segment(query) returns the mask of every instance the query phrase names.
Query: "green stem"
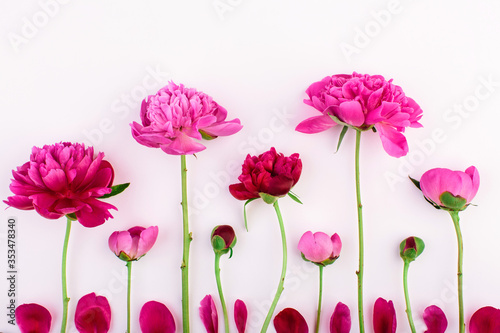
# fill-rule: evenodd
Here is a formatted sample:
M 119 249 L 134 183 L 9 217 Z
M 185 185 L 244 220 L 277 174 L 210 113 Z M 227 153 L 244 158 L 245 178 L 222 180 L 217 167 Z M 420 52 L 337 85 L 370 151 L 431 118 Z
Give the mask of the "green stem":
M 403 282 L 404 290 L 406 306 L 406 311 L 408 320 L 411 330 L 412 333 L 416 333 L 416 331 L 412 316 L 411 306 L 409 297 L 408 286 L 408 279 L 407 281 L 408 275 L 408 271 L 410 263 L 410 262 L 406 260 L 404 261 Z
M 320 322 L 320 318 L 322 303 L 323 280 L 323 270 L 324 266 L 319 266 L 319 291 L 318 306 L 317 311 L 316 328 L 315 332 L 318 333 L 319 331 Z
M 461 231 L 459 223 L 459 218 L 458 211 L 449 211 L 452 218 L 454 225 L 457 237 L 458 249 L 458 270 L 457 274 L 458 280 L 458 290 L 459 312 L 459 333 L 465 333 L 464 309 L 463 300 L 463 275 L 462 271 L 463 261 L 463 243 Z
M 132 265 L 132 261 L 128 261 L 126 265 L 128 270 L 128 279 L 127 298 L 127 333 L 131 333 L 130 327 L 131 301 L 131 285 Z
M 182 307 L 183 329 L 183 333 L 190 333 L 189 322 L 189 281 L 188 276 L 189 254 L 190 244 L 192 239 L 192 235 L 189 231 L 188 212 L 187 195 L 187 179 L 186 156 L 181 154 L 181 171 L 182 193 L 182 203 L 181 201 L 183 217 L 183 254 L 181 267 L 182 277 Z
M 363 229 L 362 206 L 361 200 L 360 179 L 360 169 L 359 164 L 361 131 L 356 129 L 355 166 L 356 188 L 357 207 L 358 223 L 358 236 L 359 238 L 358 242 L 359 248 L 359 267 L 356 273 L 358 278 L 358 313 L 360 333 L 364 333 L 364 325 L 363 302 L 363 286 L 364 264 L 364 242 Z
M 63 306 L 63 313 L 61 329 L 61 333 L 67 332 L 66 331 L 68 312 L 68 304 L 70 300 L 67 293 L 67 284 L 66 271 L 67 255 L 69 239 L 72 221 L 68 216 L 67 219 L 66 229 L 63 248 L 62 261 L 62 284 Z
M 229 322 L 227 310 L 225 300 L 223 294 L 221 281 L 220 276 L 220 254 L 215 254 L 215 273 L 218 291 L 222 307 L 224 317 L 225 333 L 229 333 Z
M 266 317 L 265 321 L 261 330 L 261 333 L 267 332 L 268 327 L 277 304 L 280 297 L 284 289 L 283 285 L 284 285 L 285 278 L 287 266 L 287 248 L 285 231 L 283 221 L 277 200 L 273 205 L 275 209 L 279 222 L 280 229 L 282 241 L 282 250 L 283 254 L 281 275 L 278 287 L 275 296 L 268 313 Z

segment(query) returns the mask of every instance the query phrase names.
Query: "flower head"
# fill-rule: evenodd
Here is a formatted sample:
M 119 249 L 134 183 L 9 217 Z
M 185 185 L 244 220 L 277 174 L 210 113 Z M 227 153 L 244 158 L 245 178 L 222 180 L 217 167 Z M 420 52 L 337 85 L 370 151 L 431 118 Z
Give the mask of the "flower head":
M 277 333 L 307 333 L 309 332 L 307 323 L 302 315 L 296 310 L 292 308 L 285 308 L 274 317 L 273 323 Z
M 387 301 L 382 298 L 378 298 L 374 305 L 373 315 L 373 319 L 374 333 L 395 333 L 397 324 L 395 311 L 394 306 L 392 301 Z
M 111 193 L 111 188 L 114 176 L 114 172 L 110 163 L 103 159 L 105 154 L 99 152 L 95 157 L 93 147 L 86 147 L 82 144 L 65 143 L 46 145 L 41 148 L 33 147 L 30 160 L 12 172 L 14 177 L 10 186 L 11 191 L 15 194 L 4 201 L 9 206 L 24 210 L 34 209 L 42 216 L 49 219 L 56 219 L 65 215 L 74 216 L 84 227 L 94 227 L 102 224 L 111 216 L 109 209 L 117 209 L 112 205 L 98 200 L 101 196 Z
M 153 226 L 146 228 L 137 226 L 124 231 L 114 231 L 109 238 L 108 243 L 109 247 L 114 254 L 122 260 L 127 261 L 134 261 L 138 260 L 146 254 L 152 247 L 156 241 L 158 234 L 158 226 Z
M 350 311 L 348 307 L 343 303 L 339 302 L 336 306 L 334 311 L 330 320 L 330 333 L 349 333 L 351 329 L 351 320 Z
M 214 228 L 211 235 L 211 241 L 213 249 L 216 254 L 225 254 L 232 250 L 235 245 L 237 240 L 234 230 L 231 226 L 227 225 L 219 225 Z
M 209 96 L 192 88 L 187 88 L 183 85 L 177 85 L 170 81 L 168 85 L 159 90 L 155 95 L 151 95 L 143 100 L 140 114 L 142 125 L 135 122 L 131 123 L 133 137 L 141 144 L 148 147 L 161 148 L 166 154 L 179 155 L 194 154 L 207 148 L 196 140 L 213 139 L 219 136 L 226 136 L 234 134 L 242 128 L 239 119 L 226 121 L 227 111 Z
M 103 296 L 97 296 L 93 292 L 82 297 L 78 302 L 75 314 L 75 324 L 79 333 L 106 333 L 110 330 L 111 312 L 108 300 Z
M 218 317 L 217 310 L 215 304 L 211 295 L 206 295 L 200 303 L 199 312 L 200 317 L 206 329 L 207 333 L 218 333 Z
M 174 319 L 171 313 L 167 307 L 163 304 L 159 302 L 155 301 L 150 301 L 144 304 L 140 312 L 139 321 L 142 333 L 175 333 L 176 328 Z
M 437 168 L 429 170 L 423 174 L 420 183 L 413 181 L 418 185 L 426 199 L 437 208 L 453 211 L 460 211 L 465 209 L 470 203 L 475 196 L 478 190 L 480 181 L 479 174 L 476 167 L 472 166 L 464 171 L 454 171 L 443 168 Z
M 50 312 L 44 307 L 38 304 L 34 303 L 24 304 L 18 306 L 15 311 L 15 317 L 16 323 L 21 333 L 29 333 L 33 332 L 40 333 L 50 333 L 51 322 L 52 318 Z
M 423 333 L 445 333 L 448 323 L 445 315 L 443 311 L 438 307 L 433 305 L 428 307 L 424 310 L 423 317 L 425 323 L 428 329 Z
M 384 148 L 389 155 L 399 157 L 406 155 L 408 151 L 408 146 L 403 133 L 406 127 L 421 127 L 422 125 L 418 122 L 422 116 L 422 111 L 415 101 L 405 95 L 401 87 L 394 85 L 391 80 L 387 81 L 383 76 L 360 74 L 354 72 L 351 76 L 345 74 L 329 76 L 318 82 L 313 83 L 306 91 L 310 99 L 305 99 L 304 103 L 312 106 L 323 114 L 302 121 L 296 128 L 297 131 L 305 133 L 317 133 L 328 129 L 338 123 L 361 130 L 366 130 L 374 127 L 378 132 Z
M 268 151 L 258 156 L 247 156 L 242 167 L 242 173 L 238 178 L 240 183 L 229 185 L 230 192 L 237 200 L 245 200 L 262 197 L 266 203 L 274 203 L 278 198 L 286 195 L 298 181 L 300 177 L 302 169 L 302 163 L 297 152 L 286 158 L 282 153 L 277 153 L 274 147 Z
M 336 233 L 331 237 L 322 232 L 317 232 L 313 234 L 310 230 L 302 235 L 301 239 L 299 240 L 298 247 L 304 260 L 309 261 L 322 266 L 328 265 L 334 262 L 339 257 L 342 245 L 340 238 Z
M 425 245 L 422 239 L 413 236 L 409 237 L 400 243 L 400 254 L 401 258 L 405 261 L 412 262 L 424 251 Z
M 489 306 L 478 309 L 472 316 L 470 320 L 469 327 L 470 333 L 500 333 L 500 309 Z

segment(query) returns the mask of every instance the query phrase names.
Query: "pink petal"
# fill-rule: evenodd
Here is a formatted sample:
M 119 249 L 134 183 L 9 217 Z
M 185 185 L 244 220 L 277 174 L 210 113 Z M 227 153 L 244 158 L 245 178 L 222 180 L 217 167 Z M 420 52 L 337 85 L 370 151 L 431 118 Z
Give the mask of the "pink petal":
M 238 184 L 233 184 L 229 186 L 229 190 L 231 194 L 234 197 L 239 200 L 247 200 L 253 198 L 259 198 L 259 194 L 254 194 L 248 191 L 245 186 L 241 183 L 236 183 Z
M 340 254 L 342 247 L 342 243 L 340 238 L 338 234 L 336 233 L 331 237 L 331 241 L 333 245 L 333 257 L 338 257 Z
M 118 257 L 122 251 L 123 252 L 128 255 L 132 247 L 132 238 L 128 231 L 116 231 L 111 234 L 108 240 L 108 244 L 111 251 Z
M 244 302 L 242 302 L 244 301 L 237 299 L 234 305 L 234 318 L 236 325 L 238 333 L 244 333 L 246 328 L 247 318 L 247 308 Z
M 451 170 L 444 168 L 435 168 L 430 170 L 429 170 L 422 175 L 420 182 L 421 189 L 424 196 L 437 204 L 441 204 L 440 199 L 441 194 L 445 192 L 449 192 L 455 196 L 459 195 L 462 188 L 462 179 L 459 174 Z
M 317 232 L 313 235 L 311 231 L 307 231 L 309 232 L 304 233 L 299 241 L 298 245 L 298 249 L 301 251 L 305 258 L 313 262 L 319 263 L 327 259 L 332 255 L 333 249 L 333 245 L 330 237 L 326 234 L 322 232 Z
M 65 172 L 61 169 L 51 169 L 45 177 L 42 177 L 42 181 L 43 180 L 45 185 L 51 190 L 55 192 L 58 192 L 62 190 L 67 187 L 67 183 L 66 176 Z
M 323 115 L 321 116 L 317 116 L 309 118 L 305 120 L 298 124 L 298 125 L 295 129 L 296 131 L 308 134 L 318 133 L 326 130 L 332 127 L 337 124 L 327 115 Z
M 339 119 L 348 124 L 354 126 L 360 126 L 364 124 L 365 118 L 363 112 L 362 107 L 358 101 L 347 101 L 349 102 L 344 102 L 339 105 L 336 115 Z
M 276 315 L 273 321 L 273 323 L 277 333 L 309 333 L 307 323 L 302 315 L 296 310 L 292 308 L 286 308 Z
M 107 219 L 113 217 L 109 211 L 111 209 L 117 210 L 115 206 L 98 200 L 93 198 L 90 198 L 85 202 L 90 206 L 91 210 L 82 209 L 76 212 L 76 216 L 79 223 L 86 227 L 90 228 L 98 226 L 104 223 Z
M 181 132 L 170 144 L 166 145 L 161 145 L 161 148 L 165 153 L 175 155 L 185 155 L 194 154 L 203 150 L 207 147 L 197 142 L 193 139 L 186 135 Z
M 443 311 L 438 307 L 433 305 L 428 307 L 424 310 L 423 317 L 425 323 L 428 329 L 423 333 L 445 333 L 448 323 L 445 315 Z
M 82 297 L 77 303 L 75 315 L 75 324 L 79 333 L 105 333 L 109 331 L 111 318 L 111 310 L 108 302 L 106 298 L 102 296 L 97 296 L 93 292 Z
M 199 128 L 208 134 L 213 137 L 222 136 L 226 136 L 234 134 L 241 130 L 243 127 L 240 123 L 240 119 L 236 119 L 226 122 L 216 123 L 208 127 L 201 127 Z
M 39 333 L 50 333 L 51 322 L 52 318 L 50 312 L 44 307 L 40 305 L 33 303 L 28 304 L 23 304 L 18 306 L 15 311 L 15 317 L 16 323 L 21 333 L 30 333 L 34 332 Z
M 472 188 L 470 193 L 469 194 L 469 202 L 474 198 L 477 193 L 480 183 L 480 179 L 478 171 L 473 165 L 465 170 L 465 173 L 471 178 L 472 184 Z
M 139 321 L 142 333 L 175 333 L 176 328 L 175 321 L 173 316 L 167 307 L 163 304 L 159 302 L 153 301 L 149 301 L 143 305 L 140 314 Z
M 469 324 L 469 329 L 470 333 L 500 333 L 500 310 L 489 306 L 481 308 L 474 313 L 471 318 Z
M 351 328 L 351 320 L 350 311 L 348 307 L 343 303 L 339 302 L 336 306 L 334 311 L 330 320 L 330 333 L 349 333 Z
M 25 196 L 15 195 L 17 196 L 13 196 L 6 198 L 8 199 L 3 201 L 3 202 L 12 207 L 23 210 L 29 210 L 34 209 L 34 207 L 31 199 Z
M 155 243 L 158 235 L 158 227 L 156 226 L 151 226 L 141 232 L 140 237 L 139 244 L 138 242 L 137 257 L 139 258 L 146 254 L 152 247 Z
M 211 295 L 206 295 L 200 303 L 199 314 L 207 332 L 208 333 L 218 333 L 218 316 L 216 307 Z
M 391 156 L 396 157 L 400 157 L 405 156 L 408 152 L 408 145 L 406 139 L 404 135 L 393 128 L 385 125 L 381 123 L 374 125 L 379 134 L 384 150 Z
M 384 298 L 378 298 L 374 305 L 373 315 L 373 319 L 374 333 L 394 333 L 396 330 L 396 326 L 397 326 L 395 310 L 392 301 L 387 302 Z

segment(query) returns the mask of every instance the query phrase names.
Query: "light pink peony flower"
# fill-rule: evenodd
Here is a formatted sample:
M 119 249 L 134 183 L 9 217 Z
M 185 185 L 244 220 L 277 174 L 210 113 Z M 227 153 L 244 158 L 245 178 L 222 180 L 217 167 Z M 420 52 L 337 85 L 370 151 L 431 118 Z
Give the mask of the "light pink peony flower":
M 191 88 L 187 88 L 182 85 L 177 85 L 170 81 L 167 86 L 159 90 L 155 95 L 151 95 L 143 100 L 140 114 L 142 125 L 135 122 L 131 123 L 133 137 L 141 144 L 148 147 L 161 148 L 165 153 L 176 155 L 194 154 L 207 148 L 195 140 L 208 139 L 231 135 L 237 132 L 242 128 L 239 119 L 226 121 L 227 111 L 221 106 L 214 102 L 210 96 Z
M 175 333 L 176 329 L 175 321 L 173 316 L 167 307 L 163 304 L 159 302 L 155 301 L 150 301 L 144 304 L 140 312 L 139 320 L 142 333 Z
M 15 311 L 15 315 L 16 323 L 21 333 L 29 333 L 33 332 L 40 333 L 50 333 L 51 322 L 52 318 L 50 312 L 44 307 L 38 304 L 34 303 L 24 304 L 18 306 Z
M 297 131 L 305 133 L 317 133 L 328 129 L 337 124 L 329 115 L 335 116 L 341 122 L 361 130 L 366 130 L 374 127 L 379 134 L 384 148 L 389 155 L 399 157 L 406 155 L 408 151 L 408 146 L 403 133 L 406 127 L 423 127 L 418 121 L 422 116 L 422 111 L 416 102 L 405 95 L 400 87 L 392 84 L 392 80 L 387 81 L 380 75 L 371 76 L 355 73 L 351 75 L 337 75 L 329 76 L 318 82 L 313 83 L 306 91 L 309 97 L 303 102 L 319 110 L 323 115 L 309 118 L 303 121 L 296 127 Z
M 111 310 L 108 300 L 103 296 L 97 296 L 93 292 L 82 297 L 78 302 L 75 313 L 75 324 L 79 333 L 106 333 L 110 330 Z
M 93 147 L 86 148 L 83 144 L 65 142 L 52 145 L 46 145 L 41 148 L 33 147 L 30 161 L 13 171 L 13 177 L 10 189 L 16 195 L 3 202 L 12 207 L 24 210 L 34 209 L 42 216 L 49 219 L 56 219 L 68 214 L 74 214 L 79 222 L 86 227 L 94 227 L 102 224 L 111 216 L 109 209 L 117 209 L 113 205 L 97 200 L 101 196 L 111 193 L 111 188 L 114 176 L 114 172 L 110 163 L 103 159 L 105 154 L 99 153 L 95 157 Z
M 332 263 L 339 257 L 342 246 L 341 238 L 336 233 L 331 237 L 322 232 L 317 232 L 313 234 L 310 230 L 309 232 L 304 233 L 298 243 L 298 248 L 301 252 L 304 259 L 320 265 L 327 265 Z
M 152 226 L 146 229 L 145 227 L 137 226 L 124 231 L 114 231 L 109 238 L 108 243 L 109 247 L 114 254 L 122 260 L 127 261 L 134 261 L 138 260 L 146 254 L 152 247 L 156 241 L 158 234 L 158 226 Z

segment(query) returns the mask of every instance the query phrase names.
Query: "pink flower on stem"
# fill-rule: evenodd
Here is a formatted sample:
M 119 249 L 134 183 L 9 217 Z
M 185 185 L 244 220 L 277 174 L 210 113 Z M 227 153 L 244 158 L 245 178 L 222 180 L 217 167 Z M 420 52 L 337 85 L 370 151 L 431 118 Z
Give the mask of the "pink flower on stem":
M 234 318 L 238 333 L 244 333 L 246 328 L 247 318 L 247 308 L 244 302 L 243 301 L 238 299 L 235 303 L 234 306 Z
M 24 304 L 18 306 L 15 311 L 15 317 L 16 323 L 21 333 L 50 333 L 51 322 L 52 318 L 50 312 L 44 307 L 38 304 L 34 303 Z
M 297 131 L 305 133 L 317 133 L 328 129 L 338 124 L 355 128 L 359 130 L 367 130 L 374 127 L 378 132 L 385 150 L 390 156 L 399 157 L 406 155 L 408 151 L 408 145 L 403 133 L 406 127 L 423 127 L 418 121 L 422 116 L 422 111 L 416 102 L 405 95 L 401 87 L 393 84 L 392 80 L 386 81 L 383 76 L 377 75 L 372 76 L 355 73 L 351 75 L 344 74 L 329 76 L 318 82 L 313 83 L 306 91 L 310 99 L 305 99 L 304 103 L 317 109 L 322 115 L 309 118 L 303 121 L 296 127 Z
M 124 231 L 114 231 L 109 238 L 108 243 L 109 247 L 114 254 L 122 260 L 127 261 L 134 261 L 138 260 L 146 254 L 152 247 L 156 241 L 158 234 L 158 226 L 152 226 L 146 229 L 145 227 L 137 226 Z
M 168 85 L 159 90 L 155 95 L 151 95 L 143 100 L 140 114 L 142 125 L 135 122 L 131 123 L 133 137 L 141 144 L 148 147 L 161 148 L 165 153 L 175 155 L 184 155 L 197 153 L 207 148 L 196 140 L 213 139 L 219 136 L 226 136 L 234 134 L 242 128 L 239 119 L 226 121 L 227 111 L 206 94 L 169 81 Z
M 199 312 L 200 317 L 206 329 L 207 333 L 218 333 L 218 317 L 217 310 L 215 304 L 211 295 L 206 295 L 200 303 Z
M 334 311 L 330 320 L 330 333 L 349 333 L 351 329 L 351 317 L 349 308 L 343 303 L 339 302 L 336 306 Z
M 139 321 L 142 333 L 175 333 L 176 327 L 174 318 L 168 308 L 163 304 L 159 302 L 155 301 L 149 301 L 143 305 L 140 314 Z
M 74 216 L 84 227 L 94 227 L 102 224 L 113 215 L 108 211 L 117 207 L 97 199 L 112 192 L 112 185 L 114 174 L 111 164 L 103 159 L 105 154 L 99 153 L 95 157 L 93 147 L 86 148 L 83 144 L 76 144 L 64 142 L 51 145 L 46 145 L 41 148 L 33 147 L 30 161 L 17 168 L 13 173 L 13 178 L 10 188 L 15 195 L 3 202 L 12 207 L 24 210 L 34 209 L 42 216 L 49 219 L 57 219 L 65 215 Z
M 340 238 L 336 233 L 331 237 L 322 232 L 317 232 L 313 234 L 310 230 L 309 232 L 304 233 L 299 241 L 298 246 L 304 260 L 312 262 L 319 265 L 328 265 L 334 262 L 339 257 L 342 246 Z
M 448 323 L 445 315 L 443 311 L 438 307 L 434 305 L 427 307 L 424 311 L 423 315 L 423 319 L 428 329 L 423 333 L 445 333 Z
M 296 310 L 292 308 L 286 308 L 278 313 L 275 317 L 273 321 L 275 329 L 277 333 L 308 333 L 309 331 L 307 323 L 302 315 Z
M 79 333 L 106 333 L 110 330 L 111 310 L 108 301 L 104 296 L 97 296 L 93 292 L 82 297 L 78 302 L 75 314 L 75 324 Z
M 395 333 L 397 324 L 395 311 L 394 306 L 392 301 L 387 301 L 382 298 L 378 298 L 374 305 L 373 315 L 373 319 L 374 333 Z
M 500 333 L 500 309 L 489 306 L 478 309 L 470 318 L 469 329 L 470 333 Z

